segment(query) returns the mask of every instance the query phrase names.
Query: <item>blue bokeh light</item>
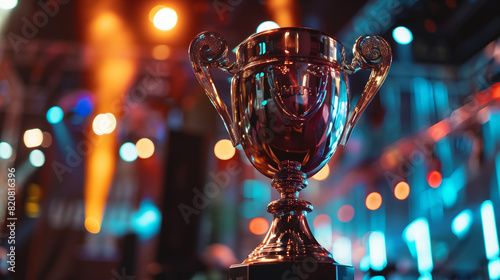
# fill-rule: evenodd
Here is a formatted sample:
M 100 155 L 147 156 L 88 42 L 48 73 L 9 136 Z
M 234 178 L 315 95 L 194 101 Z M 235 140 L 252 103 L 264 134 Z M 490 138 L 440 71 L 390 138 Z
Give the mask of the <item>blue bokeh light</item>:
M 12 155 L 12 151 L 13 153 L 12 147 L 9 143 L 5 142 L 0 142 L 0 158 L 5 159 L 9 159 Z
M 54 124 L 58 123 L 62 120 L 64 116 L 64 112 L 63 111 L 60 107 L 56 106 L 52 107 L 47 111 L 46 117 L 49 123 Z
M 120 148 L 119 152 L 120 156 L 123 160 L 127 162 L 131 162 L 137 159 L 138 155 L 137 152 L 136 147 L 133 143 L 127 142 L 120 147 Z
M 86 116 L 92 112 L 93 106 L 90 98 L 88 97 L 82 97 L 77 103 L 76 108 L 76 112 L 81 116 Z
M 37 149 L 36 149 L 32 151 L 29 156 L 29 160 L 32 165 L 36 167 L 41 167 L 45 162 L 45 156 L 43 152 Z
M 154 236 L 159 233 L 162 219 L 161 214 L 159 210 L 153 202 L 149 199 L 145 199 L 141 201 L 138 211 L 133 215 L 132 222 L 135 231 L 138 235 L 141 240 L 146 240 Z
M 403 26 L 399 26 L 394 29 L 392 34 L 395 41 L 398 43 L 402 45 L 406 45 L 412 42 L 413 38 L 412 32 L 407 28 Z
M 271 21 L 264 21 L 258 26 L 256 31 L 257 33 L 262 32 L 268 30 L 279 28 L 281 27 L 275 22 Z

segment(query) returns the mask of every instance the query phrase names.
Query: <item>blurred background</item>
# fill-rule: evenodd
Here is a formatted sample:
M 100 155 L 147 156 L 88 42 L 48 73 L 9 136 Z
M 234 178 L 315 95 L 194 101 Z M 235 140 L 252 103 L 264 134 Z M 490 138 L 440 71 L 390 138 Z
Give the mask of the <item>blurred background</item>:
M 263 239 L 272 219 L 265 206 L 278 196 L 268 180 L 251 166 L 240 147 L 232 148 L 223 124 L 195 78 L 186 52 L 193 36 L 206 30 L 223 34 L 231 50 L 254 32 L 280 26 L 302 26 L 318 29 L 336 37 L 345 47 L 349 60 L 354 39 L 365 33 L 381 34 L 393 46 L 393 64 L 386 81 L 356 127 L 346 148 L 337 152 L 327 166 L 312 179 L 300 195 L 316 207 L 308 216 L 311 229 L 320 243 L 330 251 L 338 262 L 355 266 L 355 279 L 500 279 L 500 260 L 498 230 L 500 211 L 500 84 L 500 2 L 496 0 L 258 0 L 154 0 L 138 1 L 42 0 L 34 1 L 0 0 L 0 221 L 0 279 L 118 279 L 226 279 L 229 265 L 241 262 Z M 350 76 L 351 100 L 356 103 L 370 73 L 363 71 Z M 217 86 L 228 104 L 230 76 L 220 71 L 212 71 Z M 12 266 L 12 239 L 15 243 L 15 272 L 9 271 Z

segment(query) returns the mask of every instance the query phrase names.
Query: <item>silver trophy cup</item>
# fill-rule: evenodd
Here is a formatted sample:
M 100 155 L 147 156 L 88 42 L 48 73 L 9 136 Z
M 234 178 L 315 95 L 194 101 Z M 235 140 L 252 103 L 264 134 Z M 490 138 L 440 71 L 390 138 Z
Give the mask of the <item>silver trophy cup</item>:
M 298 198 L 299 191 L 307 186 L 306 178 L 314 175 L 329 161 L 339 144 L 345 145 L 355 124 L 384 81 L 390 67 L 392 57 L 390 45 L 382 38 L 372 34 L 361 36 L 356 42 L 353 49 L 354 58 L 351 63 L 346 63 L 344 46 L 333 37 L 317 30 L 305 28 L 279 28 L 255 34 L 243 41 L 236 50 L 237 62 L 229 63 L 227 56 L 228 47 L 224 39 L 216 33 L 204 32 L 196 36 L 190 45 L 189 54 L 196 77 L 223 120 L 234 146 L 241 144 L 248 158 L 258 171 L 272 179 L 272 186 L 280 192 L 281 198 L 268 204 L 267 211 L 273 214 L 273 222 L 264 240 L 241 265 L 231 267 L 231 279 L 238 279 L 239 269 L 251 279 L 259 279 L 259 272 L 268 279 L 282 276 L 270 276 L 276 271 L 283 275 L 299 264 L 314 263 L 318 268 L 312 272 L 310 279 L 352 279 L 352 267 L 337 264 L 330 253 L 316 241 L 309 228 L 305 215 L 312 210 L 311 204 Z M 349 84 L 347 75 L 360 69 L 371 69 L 371 75 L 359 100 L 353 110 L 349 113 Z M 231 89 L 232 117 L 219 95 L 210 74 L 209 68 L 219 68 L 233 75 Z

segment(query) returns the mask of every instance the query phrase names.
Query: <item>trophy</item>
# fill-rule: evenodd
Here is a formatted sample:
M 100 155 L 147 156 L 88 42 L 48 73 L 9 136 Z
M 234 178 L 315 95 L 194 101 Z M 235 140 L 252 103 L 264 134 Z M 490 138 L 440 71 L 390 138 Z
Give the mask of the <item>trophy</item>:
M 272 186 L 280 193 L 281 198 L 268 204 L 267 211 L 273 215 L 273 221 L 263 242 L 241 264 L 230 266 L 230 280 L 263 279 L 353 279 L 354 271 L 352 266 L 337 263 L 329 252 L 316 241 L 308 225 L 306 216 L 313 208 L 310 202 L 298 198 L 299 191 L 307 186 L 306 178 L 314 175 L 330 160 L 338 145 L 345 146 L 353 127 L 384 81 L 390 67 L 392 57 L 390 45 L 380 36 L 370 34 L 359 37 L 353 48 L 354 57 L 351 63 L 346 63 L 344 47 L 334 37 L 317 30 L 305 28 L 278 28 L 255 34 L 249 37 L 237 47 L 236 62 L 230 63 L 227 57 L 228 46 L 220 34 L 204 32 L 196 36 L 190 45 L 189 52 L 192 65 L 197 78 L 222 119 L 234 146 L 241 145 L 247 157 L 257 170 L 272 180 Z M 353 73 L 361 69 L 371 69 L 371 75 L 359 100 L 353 110 L 349 112 L 349 86 L 347 74 Z M 210 68 L 219 68 L 233 75 L 231 89 L 232 117 L 217 91 L 210 73 Z

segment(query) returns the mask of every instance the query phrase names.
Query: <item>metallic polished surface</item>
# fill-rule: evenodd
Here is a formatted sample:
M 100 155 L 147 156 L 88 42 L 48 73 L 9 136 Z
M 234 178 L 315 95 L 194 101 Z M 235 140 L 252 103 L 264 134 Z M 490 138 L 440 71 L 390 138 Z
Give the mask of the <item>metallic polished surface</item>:
M 293 161 L 281 161 L 279 171 L 275 173 L 272 183 L 273 187 L 279 191 L 281 195 L 280 199 L 272 202 L 268 206 L 268 212 L 273 214 L 273 221 L 269 230 L 264 240 L 248 257 L 242 264 L 268 263 L 281 262 L 303 262 L 313 259 L 319 263 L 336 263 L 330 253 L 316 241 L 307 223 L 306 214 L 312 211 L 312 207 L 310 203 L 306 201 L 298 199 L 298 192 L 307 185 L 304 173 L 300 171 L 300 163 Z
M 306 178 L 312 176 L 322 168 L 334 154 L 338 144 L 345 145 L 355 124 L 382 84 L 388 72 L 392 58 L 390 47 L 384 39 L 376 35 L 366 35 L 358 38 L 353 50 L 354 58 L 350 65 L 345 63 L 343 46 L 334 38 L 320 31 L 304 28 L 279 28 L 252 35 L 239 45 L 237 52 L 237 62 L 230 64 L 227 58 L 227 46 L 221 35 L 208 32 L 201 33 L 192 41 L 189 51 L 192 64 L 197 78 L 220 115 L 230 135 L 233 145 L 241 144 L 248 158 L 261 173 L 273 180 L 273 186 L 281 193 L 281 198 L 269 204 L 268 211 L 275 217 L 265 240 L 249 255 L 244 264 L 299 262 L 312 257 L 319 263 L 334 263 L 332 256 L 313 237 L 306 220 L 306 213 L 313 210 L 309 202 L 298 199 L 298 192 L 307 185 Z M 208 69 L 216 67 L 233 74 L 231 93 L 232 107 L 232 119 L 215 86 Z M 372 69 L 371 77 L 353 111 L 349 116 L 349 85 L 347 75 L 362 69 Z

